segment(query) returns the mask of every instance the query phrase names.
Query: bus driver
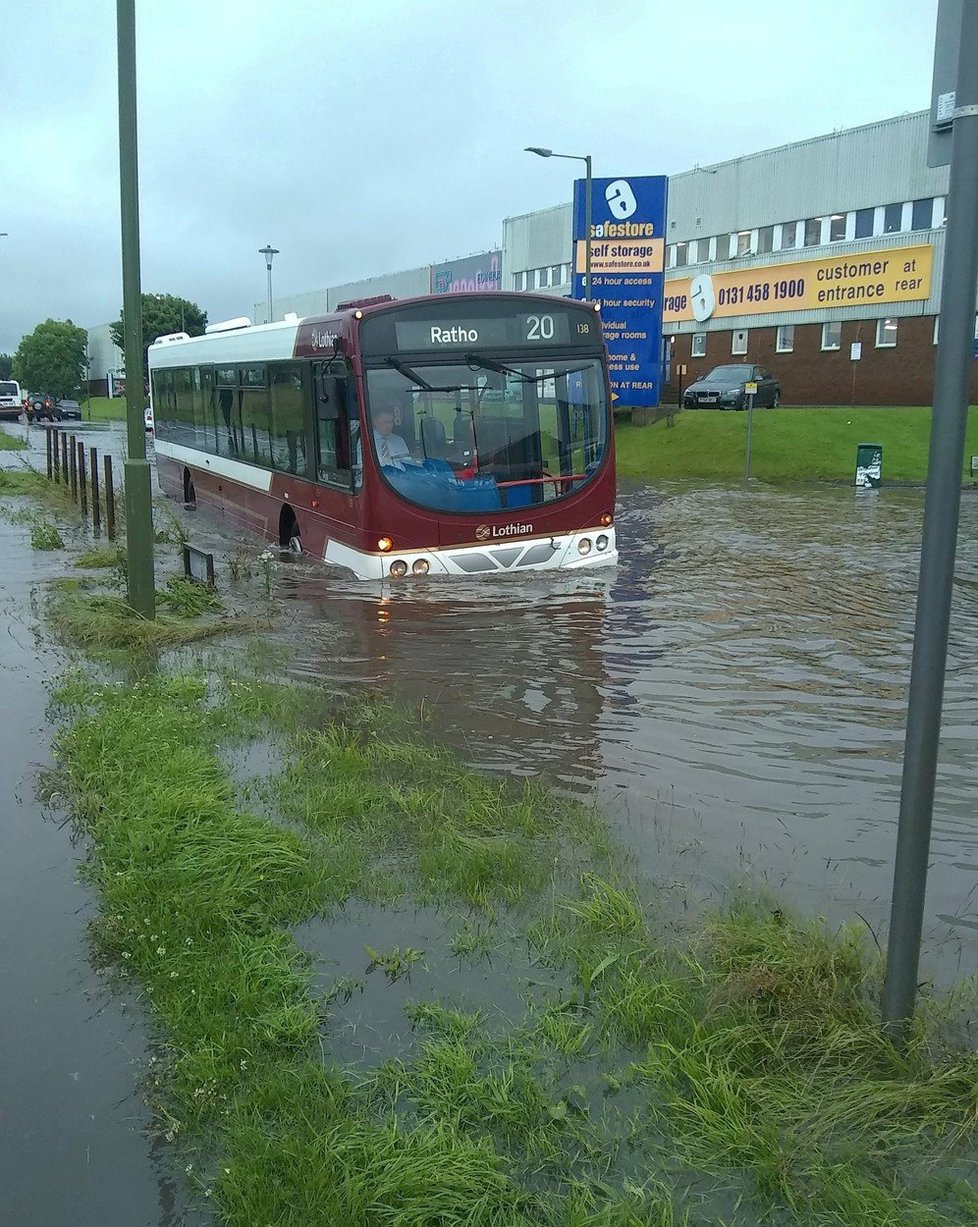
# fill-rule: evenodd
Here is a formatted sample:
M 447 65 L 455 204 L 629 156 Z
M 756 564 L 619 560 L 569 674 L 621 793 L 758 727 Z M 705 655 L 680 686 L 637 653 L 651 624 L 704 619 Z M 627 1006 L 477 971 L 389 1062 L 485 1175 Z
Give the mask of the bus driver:
M 412 464 L 416 463 L 411 456 L 408 446 L 404 439 L 394 432 L 395 411 L 392 407 L 383 406 L 374 413 L 373 418 L 374 440 L 380 465 L 390 467 L 403 468 L 405 461 Z

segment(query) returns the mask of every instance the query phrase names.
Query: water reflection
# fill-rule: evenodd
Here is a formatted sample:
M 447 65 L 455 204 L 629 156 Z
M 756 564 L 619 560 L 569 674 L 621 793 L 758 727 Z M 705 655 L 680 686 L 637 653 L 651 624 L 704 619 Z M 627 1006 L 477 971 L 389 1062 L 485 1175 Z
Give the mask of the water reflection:
M 442 735 L 453 741 L 472 764 L 513 774 L 540 775 L 575 790 L 588 787 L 603 770 L 596 726 L 611 689 L 601 646 L 611 598 L 611 579 L 573 576 L 547 581 L 504 577 L 503 584 L 475 581 L 450 588 L 435 582 L 386 589 L 338 586 L 334 578 L 303 574 L 284 577 L 281 593 L 313 614 L 308 635 L 302 634 L 294 669 L 303 679 L 329 677 L 374 685 L 431 716 Z

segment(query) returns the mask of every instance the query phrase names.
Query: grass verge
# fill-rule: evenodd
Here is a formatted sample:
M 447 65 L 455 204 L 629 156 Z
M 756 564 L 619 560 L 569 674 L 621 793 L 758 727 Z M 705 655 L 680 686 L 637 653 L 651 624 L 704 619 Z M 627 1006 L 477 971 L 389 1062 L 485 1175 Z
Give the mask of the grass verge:
M 536 1223 L 582 1227 L 699 1224 L 932 1225 L 974 1222 L 973 1133 L 978 1115 L 978 1060 L 944 1046 L 922 1022 L 902 1055 L 881 1038 L 869 992 L 875 973 L 854 933 L 796 924 L 772 904 L 744 907 L 712 919 L 692 945 L 666 942 L 650 888 L 621 879 L 595 818 L 544 792 L 492 785 L 426 743 L 410 718 L 374 701 L 333 709 L 328 695 L 238 674 L 215 686 L 202 674 L 152 677 L 133 686 L 96 685 L 75 673 L 54 696 L 64 722 L 48 789 L 67 796 L 91 847 L 86 869 L 102 900 L 93 934 L 102 958 L 141 985 L 159 1020 L 163 1047 L 150 1087 L 163 1136 L 184 1147 L 185 1167 L 228 1224 L 510 1225 Z M 482 958 L 488 944 L 497 994 L 511 977 L 507 949 L 529 948 L 534 968 L 515 1018 L 451 1000 L 451 987 L 407 1002 L 414 1046 L 370 1071 L 332 1061 L 342 1023 L 342 984 L 317 995 L 289 926 L 338 911 L 353 897 L 372 899 L 379 917 L 391 898 L 435 902 L 472 917 L 444 943 Z M 282 772 L 245 790 L 260 812 L 249 812 L 221 757 L 223 745 L 261 743 L 276 732 L 286 761 Z M 378 943 L 368 954 L 390 992 L 402 991 L 421 952 L 401 945 L 384 953 Z
M 25 450 L 27 446 L 26 442 L 22 437 L 11 435 L 0 427 L 0 450 Z
M 922 482 L 926 479 L 931 412 L 930 407 L 813 408 L 758 410 L 753 414 L 751 474 L 765 481 L 853 481 L 857 446 L 864 441 L 883 444 L 883 481 Z M 739 480 L 743 477 L 748 414 L 741 412 L 685 411 L 677 415 L 674 428 L 662 421 L 642 428 L 623 423 L 616 428 L 617 465 L 620 476 L 642 478 L 693 478 Z M 978 453 L 978 406 L 969 410 L 966 447 L 967 457 Z M 962 471 L 962 483 L 970 480 L 970 472 Z

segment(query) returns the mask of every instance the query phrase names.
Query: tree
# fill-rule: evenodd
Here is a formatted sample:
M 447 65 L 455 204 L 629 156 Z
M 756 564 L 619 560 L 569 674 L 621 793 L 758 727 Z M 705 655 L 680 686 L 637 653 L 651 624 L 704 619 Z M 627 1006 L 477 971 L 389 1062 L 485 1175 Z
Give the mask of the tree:
M 0 355 L 0 380 L 8 380 L 12 379 L 13 359 L 11 355 L 4 353 Z
M 26 389 L 48 392 L 57 397 L 69 397 L 79 388 L 86 365 L 87 331 L 68 320 L 60 321 L 48 319 L 23 338 L 13 358 L 13 375 Z
M 147 349 L 160 336 L 182 331 L 192 336 L 202 335 L 207 324 L 207 315 L 198 305 L 188 300 L 168 294 L 142 293 L 141 300 L 144 380 L 148 369 Z M 110 334 L 114 343 L 120 350 L 125 351 L 123 311 L 118 320 L 110 326 Z

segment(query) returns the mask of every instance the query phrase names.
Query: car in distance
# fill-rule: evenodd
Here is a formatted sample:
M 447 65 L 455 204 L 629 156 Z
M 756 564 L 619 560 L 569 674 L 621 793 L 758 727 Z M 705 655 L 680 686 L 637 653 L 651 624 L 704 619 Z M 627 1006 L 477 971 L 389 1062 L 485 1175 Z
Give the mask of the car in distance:
M 62 418 L 73 420 L 82 420 L 82 410 L 78 401 L 71 398 L 62 398 L 57 401 L 57 407 L 61 414 Z
M 38 420 L 61 421 L 61 413 L 56 400 L 53 396 L 45 393 L 36 392 L 31 394 L 25 404 L 25 412 L 29 423 Z
M 14 380 L 0 380 L 0 416 L 19 417 L 22 410 L 22 399 L 20 385 Z
M 779 380 L 764 367 L 754 364 L 728 364 L 714 368 L 705 376 L 694 381 L 683 392 L 682 403 L 684 408 L 706 407 L 741 410 L 747 407 L 746 383 L 752 381 L 758 385 L 753 403 L 755 407 L 769 406 L 775 407 L 779 406 L 781 390 Z

